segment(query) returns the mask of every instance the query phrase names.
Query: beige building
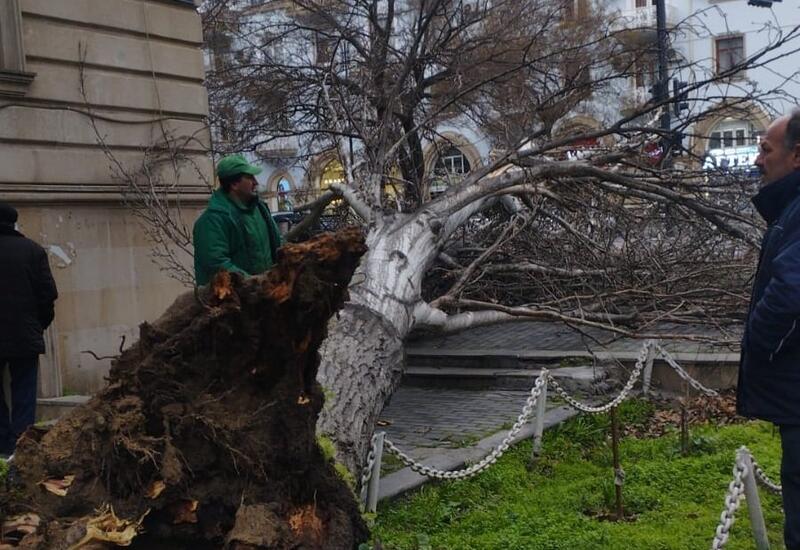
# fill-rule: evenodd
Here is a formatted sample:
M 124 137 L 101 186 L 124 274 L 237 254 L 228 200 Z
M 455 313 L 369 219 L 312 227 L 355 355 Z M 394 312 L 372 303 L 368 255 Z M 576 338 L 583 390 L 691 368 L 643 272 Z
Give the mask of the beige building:
M 138 337 L 138 324 L 157 317 L 185 287 L 162 271 L 151 259 L 152 248 L 141 223 L 124 201 L 126 184 L 153 185 L 156 198 L 167 198 L 170 186 L 180 186 L 184 217 L 189 223 L 207 198 L 212 169 L 208 154 L 210 136 L 206 126 L 208 107 L 204 79 L 201 21 L 192 0 L 0 0 L 0 175 L 0 198 L 20 210 L 19 230 L 49 250 L 51 266 L 61 295 L 56 305 L 56 320 L 47 334 L 48 352 L 42 359 L 40 388 L 44 397 L 98 390 L 111 362 L 105 357 L 117 354 L 123 335 L 127 346 Z

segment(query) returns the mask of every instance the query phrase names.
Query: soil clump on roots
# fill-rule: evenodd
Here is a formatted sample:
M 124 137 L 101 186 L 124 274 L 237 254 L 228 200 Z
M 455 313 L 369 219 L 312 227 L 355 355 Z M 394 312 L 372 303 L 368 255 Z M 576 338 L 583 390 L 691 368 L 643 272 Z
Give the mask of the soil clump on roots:
M 140 340 L 114 360 L 105 389 L 49 429 L 33 427 L 21 437 L 7 487 L 0 490 L 0 548 L 130 548 L 351 549 L 368 537 L 353 492 L 318 446 L 314 428 L 325 398 L 316 378 L 319 361 L 318 348 L 325 337 L 328 320 L 345 302 L 347 285 L 365 248 L 360 230 L 348 229 L 280 249 L 277 265 L 264 275 L 246 279 L 223 271 L 207 286 L 179 297 L 157 322 L 140 326 Z

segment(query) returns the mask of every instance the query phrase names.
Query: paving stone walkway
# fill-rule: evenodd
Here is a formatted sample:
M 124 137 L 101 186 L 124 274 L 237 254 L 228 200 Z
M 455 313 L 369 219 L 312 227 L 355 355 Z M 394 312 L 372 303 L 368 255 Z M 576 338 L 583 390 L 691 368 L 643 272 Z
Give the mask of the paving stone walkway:
M 470 445 L 485 437 L 504 429 L 509 429 L 516 420 L 529 395 L 528 391 L 498 390 L 485 390 L 433 389 L 402 386 L 394 393 L 390 404 L 384 409 L 380 419 L 389 423 L 384 429 L 391 440 L 403 449 L 422 448 L 457 448 Z

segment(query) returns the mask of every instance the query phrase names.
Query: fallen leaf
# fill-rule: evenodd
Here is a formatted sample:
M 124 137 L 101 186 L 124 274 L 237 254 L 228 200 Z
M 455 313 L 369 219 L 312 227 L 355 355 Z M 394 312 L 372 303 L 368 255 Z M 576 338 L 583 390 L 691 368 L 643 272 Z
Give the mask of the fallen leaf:
M 298 397 L 297 404 L 300 405 L 306 405 L 310 403 L 310 399 L 304 395 L 302 394 Z
M 108 505 L 98 511 L 98 515 L 88 520 L 86 524 L 86 533 L 82 539 L 70 547 L 69 550 L 76 550 L 97 542 L 108 542 L 118 546 L 130 546 L 133 540 L 141 529 L 141 523 L 149 512 L 149 509 L 136 521 L 119 519 L 115 514 L 113 508 Z
M 302 535 L 313 540 L 321 540 L 323 532 L 323 524 L 316 512 L 316 508 L 311 505 L 307 505 L 296 509 L 289 515 L 288 522 L 291 530 L 297 535 Z
M 226 271 L 220 271 L 214 278 L 212 282 L 212 291 L 215 297 L 220 301 L 222 301 L 233 294 L 231 274 Z
M 145 494 L 145 497 L 151 499 L 156 499 L 163 491 L 167 487 L 163 480 L 156 480 L 150 485 Z
M 386 426 L 390 426 L 392 423 L 392 421 L 386 420 L 379 420 L 375 423 L 379 426 L 385 427 Z
M 46 479 L 38 484 L 51 493 L 61 497 L 66 496 L 68 489 L 75 479 L 75 475 L 66 475 L 63 479 L 53 478 Z

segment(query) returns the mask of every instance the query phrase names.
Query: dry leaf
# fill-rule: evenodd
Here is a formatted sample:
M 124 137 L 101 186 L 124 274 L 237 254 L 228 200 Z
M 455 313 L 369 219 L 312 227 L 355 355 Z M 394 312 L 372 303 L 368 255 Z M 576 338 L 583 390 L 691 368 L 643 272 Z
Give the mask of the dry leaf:
M 145 494 L 145 497 L 151 499 L 156 499 L 163 491 L 167 487 L 163 480 L 156 480 L 150 485 Z
M 38 483 L 38 484 L 51 493 L 61 497 L 66 496 L 69 488 L 75 479 L 75 475 L 66 475 L 63 479 L 51 478 Z
M 307 505 L 296 509 L 289 516 L 288 520 L 291 530 L 297 535 L 303 535 L 312 539 L 321 540 L 323 531 L 323 524 L 316 512 L 316 508 L 311 505 Z
M 144 513 L 137 521 L 119 519 L 109 505 L 98 511 L 98 515 L 88 520 L 86 524 L 86 533 L 82 539 L 68 549 L 71 550 L 79 549 L 96 542 L 108 542 L 117 546 L 130 546 L 133 540 L 141 529 L 141 524 L 149 510 Z
M 306 405 L 310 403 L 310 399 L 304 395 L 302 394 L 298 397 L 297 404 L 300 405 Z
M 231 274 L 226 271 L 221 271 L 216 275 L 212 281 L 212 291 L 215 297 L 220 301 L 222 301 L 229 296 L 233 294 Z
M 382 427 L 389 426 L 392 424 L 392 421 L 386 420 L 378 420 L 376 423 L 377 425 Z

